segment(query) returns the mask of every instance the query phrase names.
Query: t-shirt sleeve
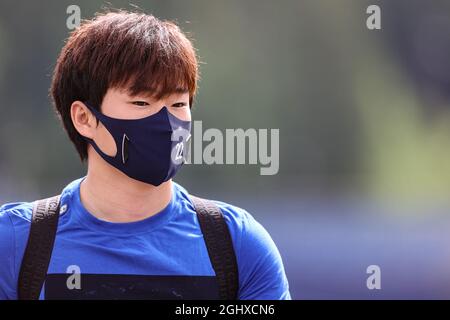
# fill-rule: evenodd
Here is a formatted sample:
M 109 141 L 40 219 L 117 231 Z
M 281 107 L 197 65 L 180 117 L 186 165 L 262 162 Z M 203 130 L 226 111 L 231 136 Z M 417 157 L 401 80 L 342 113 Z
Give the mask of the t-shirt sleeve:
M 250 214 L 246 211 L 242 209 L 222 202 L 218 202 L 230 228 L 237 259 L 239 272 L 239 286 L 238 299 L 243 300 L 291 300 L 288 282 L 280 253 L 271 237 L 264 227 Z
M 0 300 L 16 299 L 16 292 L 15 259 L 15 233 L 12 221 L 8 211 L 0 209 Z
M 242 235 L 238 259 L 241 265 L 239 269 L 240 273 L 240 282 L 239 299 L 246 300 L 291 300 L 288 282 L 285 272 L 281 256 L 274 242 L 269 234 L 262 225 L 247 213 L 244 218 L 242 231 Z

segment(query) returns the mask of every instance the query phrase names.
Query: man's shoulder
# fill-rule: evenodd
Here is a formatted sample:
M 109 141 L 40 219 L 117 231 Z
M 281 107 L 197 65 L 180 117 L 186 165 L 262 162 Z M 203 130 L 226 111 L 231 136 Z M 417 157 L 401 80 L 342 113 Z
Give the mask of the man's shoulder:
M 279 251 L 267 230 L 247 210 L 233 204 L 217 200 L 212 200 L 221 210 L 229 228 L 235 251 L 239 269 L 239 280 L 240 284 L 239 295 L 239 299 L 290 299 L 289 287 L 281 257 Z M 185 189 L 185 200 L 189 202 L 187 192 Z
M 7 220 L 9 220 L 13 223 L 17 221 L 19 222 L 22 221 L 29 222 L 31 221 L 32 209 L 33 205 L 32 202 L 10 202 L 0 206 L 0 221 L 3 223 L 7 223 Z
M 33 206 L 34 201 L 28 202 L 22 201 L 24 202 L 12 202 L 4 204 L 0 206 L 0 217 L 1 221 L 11 219 L 13 223 L 22 221 L 29 222 L 31 221 Z M 61 196 L 61 201 L 63 202 L 68 200 L 76 190 L 83 178 L 80 178 L 73 181 L 66 185 L 62 191 Z
M 248 224 L 252 224 L 256 221 L 252 215 L 245 209 L 235 204 L 218 200 L 212 200 L 220 209 L 229 227 L 237 229 L 241 232 L 248 228 Z
M 257 221 L 250 212 L 238 205 L 220 200 L 208 198 L 209 200 L 216 204 L 222 213 L 231 235 L 236 253 L 239 255 L 242 248 L 242 243 L 248 242 L 261 244 L 261 241 L 271 246 L 271 240 L 270 236 L 263 226 Z M 189 202 L 191 209 L 195 212 L 193 205 L 189 197 L 188 191 L 181 186 L 176 184 L 177 191 L 182 195 L 178 196 L 183 198 L 182 201 Z M 262 249 L 271 250 L 272 248 L 267 247 Z M 197 195 L 203 198 L 207 198 L 201 195 Z
M 34 201 L 28 202 L 22 201 L 24 202 L 10 202 L 0 206 L 0 243 L 12 245 L 21 249 L 21 245 L 25 243 L 28 238 L 31 223 Z M 77 179 L 66 186 L 62 192 L 61 202 L 66 201 L 70 197 L 73 190 L 79 183 L 81 179 Z
M 234 204 L 233 204 L 219 200 L 204 197 L 200 195 L 196 195 L 209 200 L 216 204 L 222 213 L 227 224 L 232 231 L 242 230 L 249 223 L 253 223 L 254 220 L 252 215 L 246 210 Z M 174 184 L 180 197 L 184 201 L 190 203 L 193 209 L 193 205 L 189 197 L 190 195 L 188 191 L 185 188 L 178 184 Z
M 20 261 L 19 254 L 23 254 L 23 250 L 27 241 L 30 224 L 30 220 L 32 212 L 32 203 L 26 202 L 14 202 L 5 204 L 0 207 L 0 289 L 0 300 L 5 299 L 16 299 L 16 290 L 15 286 L 17 282 L 17 275 Z
M 291 299 L 289 291 L 289 286 L 280 253 L 270 234 L 260 222 L 250 213 L 246 210 L 234 205 L 220 201 L 215 201 L 224 215 L 228 223 L 233 240 L 239 268 L 240 287 L 239 292 L 239 299 L 259 299 L 278 300 Z
M 0 252 L 4 252 L 14 250 L 15 247 L 21 247 L 27 240 L 29 231 L 33 204 L 29 202 L 12 202 L 2 205 L 0 208 L 0 245 L 1 249 Z

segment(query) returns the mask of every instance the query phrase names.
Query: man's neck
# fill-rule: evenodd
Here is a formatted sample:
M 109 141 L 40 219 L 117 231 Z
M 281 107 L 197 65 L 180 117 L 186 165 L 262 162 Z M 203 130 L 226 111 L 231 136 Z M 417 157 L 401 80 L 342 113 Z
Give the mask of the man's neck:
M 91 162 L 90 160 L 86 178 L 82 182 L 80 188 L 80 195 L 81 201 L 85 208 L 93 215 L 99 219 L 111 222 L 130 222 L 142 220 L 158 213 L 168 205 L 172 196 L 172 180 L 167 181 L 158 186 L 153 186 L 130 178 L 104 162 Z

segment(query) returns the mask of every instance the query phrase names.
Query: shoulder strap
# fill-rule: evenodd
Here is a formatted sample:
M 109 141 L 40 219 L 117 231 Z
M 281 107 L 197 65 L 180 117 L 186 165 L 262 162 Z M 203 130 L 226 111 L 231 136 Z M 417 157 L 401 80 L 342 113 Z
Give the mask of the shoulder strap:
M 45 280 L 52 252 L 58 223 L 59 216 L 60 196 L 56 196 L 34 202 L 29 235 L 27 244 L 20 270 L 18 284 L 18 298 L 21 300 L 38 300 L 43 284 Z
M 59 216 L 60 195 L 47 199 L 39 200 L 34 203 L 29 236 L 19 275 L 18 288 L 18 298 L 22 300 L 31 300 L 38 299 L 47 273 L 56 234 Z M 200 225 L 205 241 L 210 259 L 218 281 L 220 298 L 230 300 L 237 299 L 238 285 L 238 268 L 232 241 L 226 222 L 220 209 L 211 201 L 193 196 L 190 196 L 196 210 Z
M 196 197 L 191 195 L 190 197 L 197 213 L 198 218 L 201 230 L 203 234 L 210 259 L 218 281 L 220 298 L 226 300 L 232 300 L 237 299 L 238 286 L 238 270 L 236 258 L 230 233 L 223 215 L 219 207 L 212 201 Z

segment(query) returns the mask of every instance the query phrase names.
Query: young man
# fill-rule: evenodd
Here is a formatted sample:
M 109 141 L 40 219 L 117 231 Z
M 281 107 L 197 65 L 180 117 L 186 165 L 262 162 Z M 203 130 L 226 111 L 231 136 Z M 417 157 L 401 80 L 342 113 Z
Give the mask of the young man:
M 120 11 L 103 14 L 85 22 L 71 34 L 58 59 L 53 76 L 51 92 L 56 110 L 80 157 L 88 163 L 87 175 L 63 188 L 60 199 L 53 199 L 55 206 L 39 207 L 32 203 L 10 203 L 0 207 L 0 299 L 33 298 L 28 289 L 34 286 L 40 299 L 107 299 L 111 298 L 134 299 L 213 299 L 222 298 L 253 299 L 290 299 L 287 280 L 279 252 L 266 230 L 245 210 L 215 200 L 205 211 L 219 209 L 227 230 L 220 229 L 220 222 L 209 221 L 219 232 L 212 232 L 201 224 L 198 208 L 186 190 L 171 180 L 183 162 L 179 158 L 184 155 L 186 134 L 173 141 L 174 132 L 189 133 L 191 116 L 190 110 L 195 95 L 198 76 L 197 58 L 191 43 L 175 24 L 145 14 Z M 52 227 L 38 226 L 43 210 L 49 212 L 57 206 L 53 245 Z M 233 274 L 236 281 L 235 292 L 228 295 L 222 293 L 233 287 Z M 230 242 L 231 251 L 227 251 L 226 242 L 228 233 Z M 37 268 L 44 272 L 40 284 Z M 30 231 L 33 225 L 35 237 L 32 241 Z

